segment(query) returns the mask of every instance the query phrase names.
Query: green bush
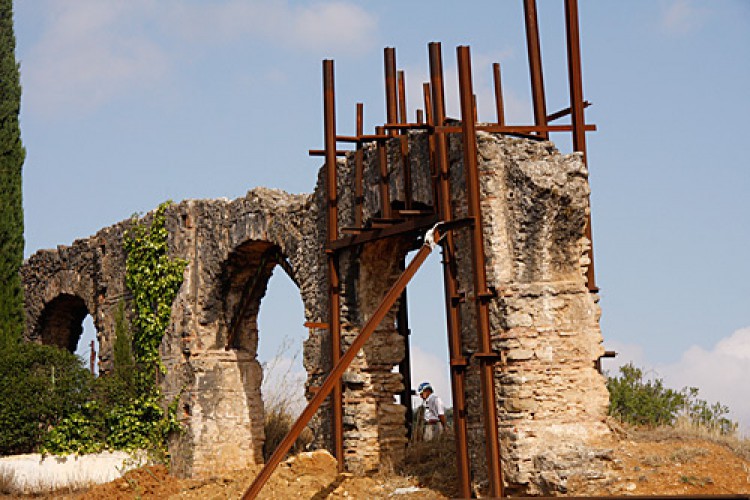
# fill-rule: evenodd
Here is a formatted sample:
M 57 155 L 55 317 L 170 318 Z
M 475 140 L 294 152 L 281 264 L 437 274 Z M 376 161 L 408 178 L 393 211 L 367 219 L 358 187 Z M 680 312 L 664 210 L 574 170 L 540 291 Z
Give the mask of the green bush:
M 637 425 L 668 425 L 673 424 L 680 410 L 686 404 L 686 398 L 684 394 L 664 387 L 661 379 L 643 381 L 643 371 L 630 363 L 620 367 L 621 377 L 608 377 L 607 384 L 610 394 L 610 414 L 626 422 Z
M 169 257 L 167 244 L 168 232 L 165 226 L 165 211 L 171 202 L 165 202 L 158 207 L 148 225 L 134 218 L 132 227 L 126 232 L 123 242 L 126 252 L 126 283 L 133 295 L 133 321 L 132 326 L 126 316 L 125 303 L 121 302 L 115 312 L 114 370 L 100 377 L 92 384 L 90 402 L 62 420 L 50 431 L 44 442 L 43 451 L 55 454 L 89 453 L 107 449 L 127 450 L 147 449 L 157 458 L 166 458 L 168 434 L 180 430 L 176 415 L 179 399 L 175 398 L 165 409 L 161 391 L 157 384 L 157 374 L 164 370 L 159 357 L 158 348 L 170 321 L 171 307 L 182 283 L 186 260 Z
M 51 346 L 24 343 L 0 350 L 0 430 L 0 455 L 27 453 L 37 450 L 48 430 L 55 427 L 63 420 L 82 411 L 86 402 L 90 399 L 93 377 L 83 366 L 79 358 L 67 351 Z
M 684 388 L 678 391 L 665 387 L 662 379 L 644 380 L 642 370 L 630 363 L 620 367 L 620 376 L 607 377 L 607 385 L 610 395 L 610 403 L 609 414 L 631 424 L 652 426 L 673 425 L 679 417 L 685 417 L 695 425 L 718 430 L 724 435 L 736 431 L 737 425 L 725 416 L 729 413 L 728 407 L 719 403 L 711 405 L 705 401 L 698 398 L 698 389 L 694 387 Z

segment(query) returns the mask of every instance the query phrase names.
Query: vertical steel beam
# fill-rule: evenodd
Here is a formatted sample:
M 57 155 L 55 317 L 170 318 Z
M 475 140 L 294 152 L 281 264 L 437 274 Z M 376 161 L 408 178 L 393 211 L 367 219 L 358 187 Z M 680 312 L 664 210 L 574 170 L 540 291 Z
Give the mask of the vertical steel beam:
M 547 126 L 547 117 L 541 55 L 541 50 L 537 17 L 536 0 L 524 0 L 524 5 L 525 23 L 530 74 L 535 125 L 540 126 Z M 547 131 L 538 133 L 539 136 L 548 139 L 549 135 Z
M 455 245 L 453 235 L 450 231 L 442 241 L 443 269 L 451 377 L 452 394 L 454 406 L 454 422 L 457 470 L 459 482 L 459 495 L 464 498 L 471 498 L 471 475 L 469 463 L 467 414 L 465 396 L 466 362 L 462 355 L 461 322 L 455 259 Z M 445 121 L 445 104 L 441 47 L 440 43 L 433 42 L 429 44 L 430 84 L 424 85 L 428 124 L 435 126 L 443 126 Z M 451 205 L 448 148 L 447 136 L 443 133 L 436 133 L 433 137 L 434 155 L 434 173 L 436 177 L 436 201 L 437 211 L 441 221 L 448 222 L 453 218 Z
M 397 70 L 398 96 L 398 123 L 408 123 L 408 112 L 406 102 L 406 91 L 405 74 L 403 70 Z
M 501 68 L 500 63 L 493 63 L 493 77 L 495 98 L 497 122 L 500 126 L 505 126 L 505 117 L 503 95 L 502 91 Z
M 409 159 L 408 144 L 408 135 L 407 131 L 402 131 L 402 135 L 400 141 L 400 147 L 403 170 L 403 174 L 405 206 L 407 210 L 411 209 L 413 204 L 412 200 L 413 196 L 411 173 L 411 167 Z M 405 82 L 405 76 L 404 71 L 399 70 L 397 73 L 398 87 L 398 107 L 399 111 L 398 118 L 399 123 L 408 123 L 407 112 Z
M 385 83 L 386 109 L 387 123 L 392 124 L 397 123 L 398 119 L 398 106 L 396 61 L 395 48 L 391 47 L 386 47 L 384 51 Z M 391 134 L 395 134 L 395 131 L 391 131 Z
M 276 450 L 250 486 L 245 492 L 242 499 L 247 500 L 255 499 L 276 468 L 325 399 L 340 382 L 341 376 L 385 317 L 416 272 L 428 257 L 432 250 L 432 245 L 425 242 L 404 271 L 396 280 L 370 318 L 350 346 L 325 379 L 317 392 L 292 426 L 289 432 L 277 447 Z M 435 240 L 440 240 L 440 234 L 436 230 Z
M 389 179 L 390 176 L 388 162 L 388 152 L 387 145 L 383 140 L 378 140 L 377 145 L 379 168 L 379 188 L 381 207 L 381 217 L 386 218 L 386 219 L 391 217 L 391 211 Z M 382 135 L 386 133 L 383 127 L 376 127 L 376 135 Z
M 434 125 L 432 109 L 431 89 L 429 81 L 428 82 L 423 83 L 423 97 L 426 123 Z
M 363 194 L 363 168 L 364 170 L 363 159 L 364 154 L 362 141 L 358 141 L 356 145 L 355 160 L 355 220 L 354 225 L 358 228 L 362 228 Z M 356 134 L 359 140 L 364 133 L 363 124 L 363 103 L 356 103 Z
M 399 365 L 399 372 L 402 376 L 403 382 L 403 389 L 400 395 L 401 402 L 405 407 L 405 414 L 407 433 L 407 438 L 410 439 L 413 431 L 413 420 L 411 370 L 410 339 L 410 331 L 408 319 L 408 312 L 407 289 L 402 292 L 399 302 L 399 306 L 397 314 L 397 327 L 405 346 L 405 353 L 404 358 Z M 401 271 L 405 270 L 405 261 L 401 262 Z
M 585 124 L 582 75 L 582 68 L 580 52 L 579 20 L 577 0 L 565 0 L 565 10 L 568 64 L 570 99 L 571 118 L 573 129 L 573 149 L 583 154 L 584 163 L 587 161 L 586 152 Z M 589 263 L 587 270 L 587 286 L 592 293 L 599 292 L 595 281 L 591 211 L 587 217 L 586 236 L 590 242 L 590 247 L 588 251 Z
M 323 60 L 324 108 L 324 134 L 327 202 L 327 238 L 329 243 L 338 240 L 337 172 L 336 146 L 334 60 Z M 327 255 L 329 284 L 329 328 L 331 343 L 332 365 L 336 366 L 341 356 L 340 288 L 337 255 L 331 251 Z M 342 392 L 340 380 L 336 380 L 333 387 L 332 407 L 333 415 L 333 439 L 334 455 L 338 462 L 338 467 L 340 471 L 344 469 L 343 435 L 343 421 Z
M 487 287 L 481 212 L 476 135 L 476 129 L 471 70 L 470 51 L 468 46 L 458 46 L 457 50 L 459 73 L 459 91 L 461 110 L 464 166 L 466 175 L 468 215 L 475 220 L 471 231 L 472 239 L 472 267 L 474 278 L 474 298 L 476 302 L 477 328 L 478 338 L 481 352 L 486 355 L 491 354 L 489 311 L 489 301 L 492 296 Z M 500 456 L 493 361 L 482 355 L 480 359 L 480 380 L 482 396 L 488 471 L 491 497 L 503 497 L 503 489 Z

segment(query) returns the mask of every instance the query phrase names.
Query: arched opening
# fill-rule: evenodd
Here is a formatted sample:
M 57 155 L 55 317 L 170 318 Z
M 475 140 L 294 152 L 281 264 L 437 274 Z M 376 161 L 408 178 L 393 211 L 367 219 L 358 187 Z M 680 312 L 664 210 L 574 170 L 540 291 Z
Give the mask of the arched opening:
M 436 248 L 412 279 L 407 288 L 409 343 L 409 356 L 411 387 L 415 392 L 421 382 L 430 382 L 435 392 L 442 400 L 447 410 L 452 407 L 452 400 L 446 320 L 443 277 L 440 251 Z M 413 411 L 415 420 L 413 423 L 412 434 L 418 434 L 420 407 L 424 401 L 414 392 L 407 403 Z M 407 257 L 408 262 L 415 252 L 411 252 Z
M 99 344 L 97 336 L 97 332 L 92 315 L 87 315 L 83 321 L 83 330 L 74 352 L 81 360 L 84 366 L 86 366 L 93 374 L 98 375 L 99 371 L 98 362 Z
M 224 328 L 218 341 L 228 350 L 236 352 L 242 387 L 241 393 L 246 400 L 247 416 L 256 461 L 260 461 L 262 454 L 268 455 L 285 434 L 277 435 L 281 431 L 278 425 L 289 425 L 304 406 L 304 382 L 306 377 L 302 363 L 302 341 L 305 335 L 304 324 L 304 309 L 298 288 L 291 277 L 294 272 L 278 246 L 264 241 L 249 241 L 238 247 L 228 256 L 223 273 Z M 284 421 L 269 422 L 273 427 L 269 429 L 268 418 L 275 416 Z
M 84 329 L 83 324 L 84 320 L 89 313 L 84 300 L 77 296 L 69 294 L 61 294 L 48 303 L 41 314 L 39 337 L 44 345 L 53 345 L 75 353 Z
M 305 383 L 307 374 L 303 365 L 302 346 L 308 330 L 304 327 L 305 318 L 304 307 L 297 286 L 278 265 L 274 270 L 261 303 L 258 322 L 259 336 L 258 357 L 263 374 L 261 390 L 265 416 L 264 425 L 265 436 L 264 449 L 264 457 L 268 459 L 306 405 L 305 392 Z M 302 448 L 310 441 L 312 436 L 305 434 L 298 441 L 296 449 Z

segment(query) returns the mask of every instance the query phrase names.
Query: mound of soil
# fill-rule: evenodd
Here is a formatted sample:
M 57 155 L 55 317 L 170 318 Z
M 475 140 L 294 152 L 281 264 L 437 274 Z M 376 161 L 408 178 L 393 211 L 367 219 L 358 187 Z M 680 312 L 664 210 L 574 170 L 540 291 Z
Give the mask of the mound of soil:
M 728 445 L 705 439 L 675 435 L 652 434 L 628 434 L 605 443 L 613 449 L 609 478 L 585 482 L 574 478 L 569 479 L 567 494 L 573 496 L 644 495 L 693 495 L 750 493 L 750 453 L 735 453 Z M 454 475 L 443 446 L 443 453 L 430 453 L 423 450 L 409 452 L 411 463 L 390 474 L 362 477 L 337 472 L 336 460 L 326 451 L 307 452 L 294 456 L 278 467 L 262 491 L 260 498 L 270 499 L 292 498 L 327 499 L 360 498 L 388 498 L 421 499 L 449 498 L 456 493 Z M 162 465 L 133 470 L 118 480 L 82 491 L 65 495 L 58 492 L 48 497 L 72 500 L 97 499 L 239 499 L 260 470 L 259 466 L 203 480 L 184 480 L 170 476 Z
M 695 437 L 675 435 L 661 435 L 657 432 L 648 432 L 620 438 L 615 444 L 610 479 L 588 483 L 571 479 L 568 484 L 569 494 L 585 496 L 630 495 L 702 495 L 750 493 L 750 461 L 748 457 L 736 452 L 727 444 Z
M 422 499 L 446 498 L 440 492 L 420 487 L 415 480 L 397 476 L 358 477 L 347 473 L 338 473 L 336 461 L 328 452 L 320 451 L 302 453 L 291 458 L 279 466 L 263 489 L 259 498 L 267 499 L 296 498 L 324 499 L 363 498 L 387 498 Z M 117 500 L 148 499 L 189 499 L 193 500 L 216 499 L 240 499 L 260 470 L 259 466 L 203 480 L 180 480 L 169 475 L 163 466 L 154 466 L 140 469 L 127 473 L 124 477 L 110 483 L 95 486 L 81 493 L 54 497 L 76 500 L 113 499 Z

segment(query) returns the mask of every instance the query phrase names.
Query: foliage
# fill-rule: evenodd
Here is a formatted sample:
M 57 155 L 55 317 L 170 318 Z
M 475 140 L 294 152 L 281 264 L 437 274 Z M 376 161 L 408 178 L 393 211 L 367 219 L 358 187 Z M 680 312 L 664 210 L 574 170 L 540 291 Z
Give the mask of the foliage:
M 30 453 L 35 450 L 48 430 L 83 410 L 90 395 L 93 378 L 75 355 L 59 348 L 28 343 L 23 343 L 12 348 L 0 349 L 0 430 L 0 454 Z
M 24 321 L 23 294 L 19 272 L 23 261 L 24 239 L 24 228 L 22 194 L 22 169 L 25 157 L 25 150 L 21 141 L 19 121 L 21 90 L 19 78 L 19 67 L 15 58 L 15 37 L 13 27 L 13 7 L 12 0 L 0 0 L 0 348 L 16 344 L 22 336 Z
M 694 387 L 682 389 L 678 391 L 664 387 L 662 379 L 645 380 L 642 370 L 631 363 L 620 367 L 620 376 L 608 377 L 607 384 L 610 395 L 610 403 L 609 414 L 631 424 L 652 426 L 673 425 L 679 417 L 684 417 L 697 425 L 715 428 L 723 434 L 735 432 L 737 425 L 726 417 L 729 411 L 728 407 L 717 402 L 712 405 L 698 398 L 698 389 Z
M 169 324 L 172 304 L 183 281 L 183 273 L 187 264 L 186 260 L 171 258 L 168 254 L 167 232 L 164 213 L 171 202 L 165 202 L 158 207 L 149 226 L 137 223 L 125 234 L 124 245 L 127 253 L 126 266 L 126 284 L 133 294 L 135 314 L 134 323 L 134 354 L 138 363 L 144 365 L 151 364 L 160 366 L 158 349 L 164 334 Z
M 135 220 L 130 231 L 126 232 L 124 242 L 127 253 L 126 264 L 126 283 L 133 294 L 134 314 L 132 327 L 127 318 L 124 302 L 119 303 L 115 316 L 114 368 L 112 372 L 99 377 L 93 385 L 91 400 L 77 412 L 62 420 L 47 436 L 42 450 L 53 453 L 88 453 L 106 449 L 132 451 L 138 449 L 146 449 L 160 456 L 166 456 L 167 435 L 180 429 L 176 416 L 178 398 L 164 409 L 162 394 L 157 384 L 156 374 L 161 367 L 158 349 L 170 320 L 171 306 L 182 282 L 186 261 L 169 258 L 164 213 L 170 202 L 159 205 L 148 227 Z

